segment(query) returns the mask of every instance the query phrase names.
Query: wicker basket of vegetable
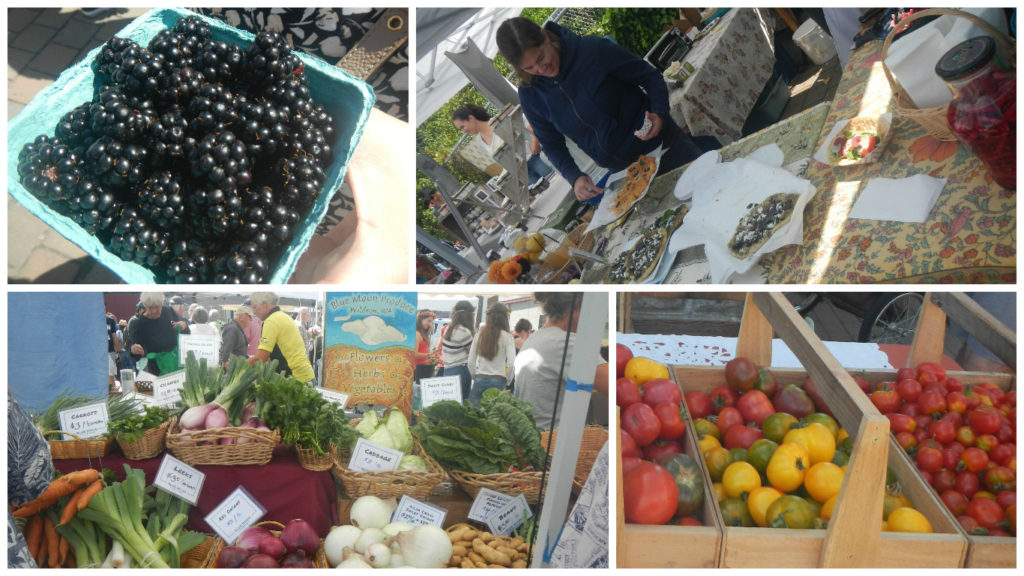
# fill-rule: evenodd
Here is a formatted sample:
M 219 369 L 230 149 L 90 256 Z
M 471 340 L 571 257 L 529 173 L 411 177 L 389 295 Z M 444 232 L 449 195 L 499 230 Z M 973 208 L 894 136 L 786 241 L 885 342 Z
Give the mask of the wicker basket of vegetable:
M 329 451 L 317 456 L 315 448 L 305 448 L 301 446 L 295 446 L 300 465 L 305 469 L 312 471 L 323 471 L 330 470 L 334 465 L 336 449 L 332 445 Z
M 271 461 L 274 449 L 280 440 L 280 433 L 276 430 L 265 430 L 254 428 L 232 427 L 211 428 L 204 430 L 182 430 L 176 418 L 173 418 L 166 439 L 167 448 L 175 457 L 192 466 L 205 465 L 233 466 L 238 465 L 264 465 Z
M 516 399 L 510 392 L 492 389 L 485 392 L 477 410 L 452 401 L 439 402 L 425 409 L 419 422 L 413 429 L 413 433 L 421 441 L 426 452 L 440 463 L 465 492 L 474 498 L 483 487 L 510 495 L 523 494 L 530 503 L 538 502 L 541 491 L 542 472 L 547 460 L 532 414 L 532 408 L 529 404 Z
M 62 391 L 45 412 L 34 414 L 32 418 L 35 425 L 45 436 L 51 436 L 55 439 L 48 440 L 52 458 L 59 460 L 102 457 L 108 455 L 113 447 L 115 440 L 111 434 L 95 438 L 82 439 L 77 435 L 61 431 L 59 415 L 61 411 L 68 410 L 102 402 L 106 403 L 108 418 L 111 422 L 137 414 L 140 402 L 136 399 L 119 395 L 96 397 L 73 395 L 66 391 Z M 61 434 L 72 439 L 66 440 L 57 436 Z
M 59 435 L 70 436 L 74 440 L 48 440 L 52 460 L 62 460 L 103 457 L 110 453 L 115 441 L 114 437 L 101 437 L 97 439 L 83 439 L 73 434 L 56 430 L 42 432 L 44 436 Z
M 589 475 L 598 454 L 608 439 L 608 430 L 598 426 L 585 426 L 574 476 L 573 486 L 577 492 L 581 491 Z M 545 431 L 541 433 L 541 445 L 546 448 L 548 444 L 549 437 L 553 437 L 557 443 L 557 429 L 553 431 Z
M 304 520 L 292 520 L 285 525 L 275 521 L 268 520 L 256 524 L 244 532 L 238 541 L 229 546 L 222 538 L 214 538 L 202 568 L 329 568 L 322 539 L 317 538 L 315 532 Z M 261 545 L 261 541 L 269 537 L 276 542 Z M 269 525 L 278 529 L 267 529 Z
M 111 433 L 116 439 L 126 457 L 131 460 L 142 460 L 156 457 L 164 451 L 166 434 L 170 423 L 168 410 L 160 407 L 146 407 L 144 414 L 112 422 L 109 427 Z

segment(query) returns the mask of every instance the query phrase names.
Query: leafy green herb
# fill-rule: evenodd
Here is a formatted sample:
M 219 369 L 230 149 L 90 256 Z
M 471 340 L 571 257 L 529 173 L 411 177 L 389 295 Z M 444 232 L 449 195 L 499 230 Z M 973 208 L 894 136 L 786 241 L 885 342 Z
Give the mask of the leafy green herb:
M 64 389 L 57 397 L 51 405 L 45 412 L 34 414 L 32 418 L 37 428 L 42 431 L 60 430 L 59 412 L 96 403 L 106 401 L 109 421 L 113 421 L 127 418 L 138 413 L 142 402 L 132 395 L 94 396 L 76 395 Z
M 260 379 L 255 392 L 256 412 L 269 428 L 281 430 L 282 441 L 286 444 L 314 450 L 316 457 L 328 453 L 331 442 L 338 446 L 349 445 L 357 436 L 357 432 L 350 426 L 342 408 L 336 404 L 327 400 L 314 389 L 295 379 L 272 372 L 266 372 Z
M 158 428 L 171 416 L 166 408 L 150 406 L 145 408 L 145 413 L 141 415 L 135 415 L 115 421 L 111 421 L 108 427 L 109 432 L 125 442 L 134 442 L 142 438 L 146 431 L 150 429 Z

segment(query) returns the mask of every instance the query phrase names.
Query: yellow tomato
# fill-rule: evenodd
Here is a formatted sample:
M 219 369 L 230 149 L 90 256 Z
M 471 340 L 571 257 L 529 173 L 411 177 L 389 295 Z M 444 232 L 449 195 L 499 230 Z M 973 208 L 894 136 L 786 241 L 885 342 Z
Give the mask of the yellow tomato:
M 824 502 L 838 494 L 844 477 L 844 472 L 840 467 L 830 462 L 820 462 L 811 466 L 805 475 L 804 486 L 810 496 L 819 502 Z
M 887 492 L 883 499 L 883 519 L 888 519 L 892 511 L 902 507 L 911 507 L 911 504 L 908 498 L 902 493 L 897 493 Z
M 796 443 L 804 447 L 810 457 L 810 464 L 815 464 L 819 462 L 829 462 L 833 459 L 836 448 L 835 437 L 827 427 L 818 423 L 812 423 L 804 427 L 790 430 L 784 437 L 784 442 Z
M 820 517 L 825 520 L 830 520 L 838 498 L 838 494 L 828 499 L 822 506 L 820 513 Z
M 727 498 L 727 496 L 723 484 L 720 482 L 713 482 L 712 485 L 712 489 L 717 501 L 721 502 L 723 500 Z
M 810 458 L 806 449 L 798 444 L 790 443 L 783 443 L 775 452 L 770 460 L 766 471 L 766 475 L 771 485 L 784 492 L 789 492 L 798 488 L 802 485 L 806 472 L 810 465 Z
M 907 507 L 903 507 L 895 509 L 891 512 L 887 520 L 888 531 L 901 532 L 928 533 L 934 532 L 932 527 L 926 517 L 915 509 Z
M 711 478 L 714 482 L 722 481 L 724 472 L 729 465 L 733 462 L 732 454 L 729 450 L 719 446 L 710 450 L 705 456 L 705 462 Z
M 625 377 L 630 379 L 638 385 L 642 385 L 650 380 L 657 379 L 669 379 L 669 373 L 666 366 L 648 358 L 638 357 L 634 357 L 627 362 L 625 370 Z
M 839 428 L 836 438 L 837 445 L 843 441 L 844 439 L 849 438 L 849 435 L 845 429 L 846 428 Z
M 728 465 L 723 473 L 722 480 L 727 496 L 735 498 L 741 498 L 744 493 L 748 493 L 761 486 L 761 482 L 759 474 L 755 468 L 750 463 L 743 461 L 737 461 Z
M 715 436 L 707 435 L 699 439 L 698 443 L 701 454 L 706 456 L 712 449 L 722 447 L 719 440 Z
M 748 496 L 747 501 L 748 507 L 751 515 L 757 525 L 762 527 L 766 527 L 766 515 L 768 507 L 777 499 L 784 495 L 781 491 L 769 486 L 761 486 L 751 491 Z
M 827 427 L 835 438 L 836 436 L 837 438 L 839 427 L 838 423 L 830 416 L 821 412 L 815 413 L 809 415 L 802 420 L 807 423 L 819 423 Z

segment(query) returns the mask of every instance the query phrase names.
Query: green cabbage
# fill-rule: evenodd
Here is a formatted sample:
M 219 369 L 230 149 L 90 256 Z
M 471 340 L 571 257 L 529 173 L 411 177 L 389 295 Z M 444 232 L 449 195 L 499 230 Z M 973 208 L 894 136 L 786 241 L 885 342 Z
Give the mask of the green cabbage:
M 401 460 L 398 467 L 398 470 L 410 470 L 415 471 L 428 472 L 428 468 L 426 462 L 422 457 L 410 454 L 406 454 Z
M 385 426 L 379 426 L 371 433 L 367 440 L 375 444 L 392 449 L 398 450 L 397 446 L 396 446 L 392 437 Z
M 391 437 L 395 448 L 406 454 L 410 454 L 413 449 L 413 439 L 409 427 L 408 422 L 403 412 L 392 408 L 385 417 L 384 421 L 384 425 Z
M 359 432 L 360 436 L 367 438 L 371 435 L 378 426 L 379 422 L 378 416 L 374 410 L 370 410 L 363 414 L 361 421 L 355 426 L 356 431 Z

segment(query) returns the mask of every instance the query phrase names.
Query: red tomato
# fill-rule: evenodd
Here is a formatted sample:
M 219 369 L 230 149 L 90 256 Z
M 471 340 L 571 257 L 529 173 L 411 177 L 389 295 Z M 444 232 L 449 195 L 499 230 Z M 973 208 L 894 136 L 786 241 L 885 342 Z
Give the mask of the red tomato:
M 655 442 L 643 447 L 643 459 L 650 461 L 657 461 L 661 458 L 676 454 L 682 453 L 683 451 L 679 444 L 674 441 L 670 441 L 656 440 Z
M 1001 422 L 999 431 L 995 434 L 1001 443 L 1010 443 L 1015 442 L 1016 435 L 1015 430 L 1008 419 Z
M 703 526 L 699 519 L 692 516 L 689 516 L 681 518 L 678 524 L 681 526 Z
M 967 413 L 967 419 L 968 424 L 976 435 L 989 434 L 994 434 L 999 431 L 1000 423 L 1000 416 L 998 411 L 993 407 L 986 405 L 981 405 Z
M 987 382 L 975 385 L 972 389 L 975 393 L 989 398 L 992 405 L 997 405 L 1001 402 L 1005 395 L 1005 392 L 1000 388 L 994 384 Z
M 968 471 L 962 471 L 957 474 L 956 485 L 956 490 L 960 492 L 967 498 L 972 498 L 976 492 L 980 489 L 980 482 L 976 473 L 972 473 Z
M 716 410 L 720 410 L 725 407 L 735 406 L 738 396 L 735 390 L 734 390 L 727 385 L 721 385 L 712 390 L 710 395 Z
M 922 413 L 919 406 L 916 402 L 907 402 L 902 404 L 898 410 L 899 413 L 915 418 L 921 415 Z
M 660 421 L 661 426 L 658 438 L 662 440 L 675 440 L 683 436 L 686 431 L 686 424 L 679 403 L 663 402 L 654 406 L 653 411 Z
M 725 379 L 730 388 L 740 393 L 750 390 L 752 390 L 759 377 L 757 365 L 750 359 L 743 357 L 736 357 L 729 361 L 725 367 Z
M 1005 466 L 1008 461 L 1015 456 L 1015 444 L 1009 444 L 1001 443 L 989 451 L 989 456 L 990 460 L 1001 466 Z
M 628 378 L 619 378 L 616 382 L 616 404 L 621 408 L 625 408 L 633 404 L 641 401 L 641 397 L 639 388 L 634 381 Z
M 953 490 L 955 487 L 956 474 L 949 469 L 943 468 L 933 474 L 931 484 L 935 491 L 940 493 L 946 490 Z
M 622 414 L 621 423 L 622 428 L 632 436 L 638 446 L 643 447 L 654 441 L 660 433 L 661 423 L 651 407 L 644 403 L 631 404 Z
M 870 398 L 872 402 L 881 413 L 885 414 L 896 411 L 899 407 L 900 403 L 900 397 L 894 390 L 877 390 L 871 393 Z
M 967 398 L 961 391 L 952 391 L 946 394 L 946 398 L 947 406 L 949 411 L 961 414 L 965 413 L 967 409 Z
M 965 513 L 969 516 L 973 517 L 978 523 L 982 527 L 990 530 L 996 528 L 998 524 L 1002 522 L 1004 518 L 1003 510 L 995 501 L 984 498 L 972 498 L 967 505 Z
M 1004 510 L 1016 504 L 1016 490 L 1002 490 L 996 494 L 996 501 Z
M 918 446 L 918 442 L 914 434 L 904 431 L 895 433 L 895 437 L 898 443 L 905 451 L 909 452 Z
M 916 379 L 917 375 L 917 370 L 914 368 L 908 367 L 898 369 L 895 377 L 897 382 L 902 380 L 909 379 Z
M 958 471 L 966 470 L 973 473 L 977 473 L 983 471 L 987 466 L 989 459 L 987 453 L 979 448 L 975 447 L 969 447 L 961 454 L 959 462 L 957 466 Z
M 957 429 L 955 437 L 957 442 L 966 447 L 974 446 L 976 439 L 976 435 L 970 426 L 962 426 Z
M 926 414 L 920 414 L 914 418 L 917 423 L 917 428 L 920 429 L 929 430 L 930 426 L 933 421 L 932 417 Z
M 643 455 L 635 440 L 630 434 L 623 429 L 620 429 L 620 452 L 624 458 L 631 457 L 636 457 L 638 458 Z
M 692 391 L 684 395 L 685 402 L 690 413 L 691 418 L 705 418 L 711 414 L 713 410 L 713 406 L 711 398 L 706 393 L 698 391 Z
M 984 474 L 984 485 L 990 491 L 997 493 L 1004 491 L 1015 491 L 1016 487 L 1015 471 L 1003 466 L 996 466 L 986 470 Z
M 760 426 L 766 418 L 776 412 L 769 397 L 763 392 L 759 390 L 750 390 L 741 395 L 736 406 L 741 413 L 745 422 L 752 422 Z
M 915 459 L 918 468 L 924 471 L 934 473 L 942 469 L 942 452 L 933 446 L 919 446 Z
M 988 530 L 980 526 L 976 519 L 965 514 L 956 517 L 957 521 L 968 535 L 988 535 Z M 966 512 L 966 504 L 964 508 Z
M 952 411 L 948 411 L 939 419 L 952 423 L 955 429 L 960 427 L 963 423 L 963 414 L 959 412 Z
M 737 448 L 748 449 L 756 441 L 763 438 L 763 433 L 760 428 L 744 425 L 736 425 L 731 427 L 724 435 L 723 440 L 723 446 L 728 449 Z
M 630 457 L 622 456 L 622 471 L 623 475 L 627 474 L 631 470 L 644 461 L 641 457 Z
M 662 467 L 650 462 L 642 462 L 623 476 L 624 509 L 626 522 L 640 524 L 663 524 L 669 521 L 675 513 L 677 505 L 678 489 L 672 475 Z
M 944 491 L 940 494 L 940 498 L 954 516 L 960 516 L 965 512 L 968 501 L 961 493 L 951 489 Z
M 950 470 L 955 470 L 959 458 L 965 448 L 961 444 L 954 442 L 942 450 L 943 458 L 943 467 Z
M 955 427 L 951 422 L 940 419 L 932 422 L 929 426 L 929 430 L 939 443 L 946 444 L 954 440 L 956 431 Z
M 946 378 L 945 385 L 948 392 L 962 392 L 964 388 L 963 384 L 956 378 L 948 377 Z
M 620 344 L 616 344 L 616 377 L 619 378 L 623 377 L 625 370 L 625 366 L 633 356 L 633 355 L 630 349 L 624 345 Z
M 943 382 L 946 378 L 946 370 L 939 364 L 931 362 L 922 362 L 916 367 L 918 380 L 924 383 L 923 377 L 927 375 L 934 377 L 934 382 Z
M 725 433 L 733 426 L 738 425 L 742 425 L 744 422 L 742 414 L 737 408 L 730 406 L 722 408 L 718 415 L 718 420 L 717 425 L 724 438 Z
M 872 390 L 872 385 L 864 376 L 856 374 L 850 373 L 850 376 L 866 395 L 869 395 Z
M 918 402 L 922 413 L 934 416 L 939 417 L 946 411 L 947 407 L 944 393 L 937 390 L 932 390 L 921 393 Z
M 890 428 L 894 433 L 904 432 L 913 433 L 916 429 L 918 425 L 914 418 L 900 413 L 889 413 L 885 415 L 890 420 Z
M 898 381 L 895 389 L 904 402 L 915 402 L 922 393 L 922 386 L 916 379 L 904 379 Z
M 1016 407 L 1016 393 L 1015 389 L 1005 393 L 1003 399 L 1004 404 L 1012 407 Z
M 646 382 L 642 387 L 641 396 L 642 402 L 652 407 L 663 402 L 670 402 L 678 404 L 682 402 L 682 393 L 679 387 L 675 382 L 665 379 L 655 379 Z
M 925 427 L 918 426 L 914 433 L 915 437 L 918 441 L 919 444 L 924 444 L 928 443 L 931 439 L 930 431 Z
M 989 452 L 1000 443 L 997 437 L 991 434 L 984 434 L 977 436 L 975 446 L 984 451 Z

